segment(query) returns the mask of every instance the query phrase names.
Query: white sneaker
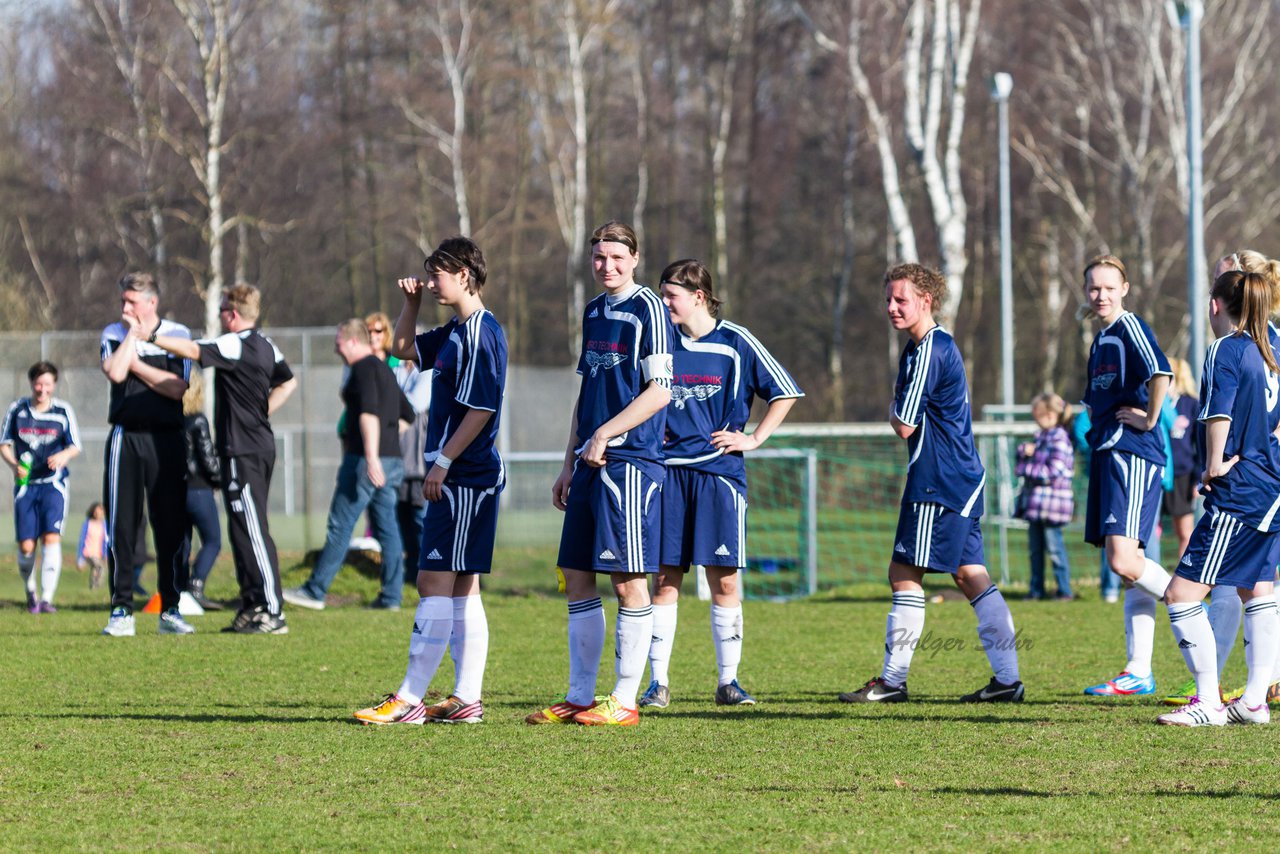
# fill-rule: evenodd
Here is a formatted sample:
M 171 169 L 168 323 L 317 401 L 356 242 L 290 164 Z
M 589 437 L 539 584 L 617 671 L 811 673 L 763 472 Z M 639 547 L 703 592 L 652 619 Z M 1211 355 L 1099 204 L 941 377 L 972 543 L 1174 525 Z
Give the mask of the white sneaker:
M 158 624 L 158 633 L 163 634 L 183 635 L 195 633 L 196 629 L 183 620 L 178 608 L 171 608 L 161 613 Z
M 112 610 L 107 626 L 102 630 L 102 634 L 117 637 L 131 637 L 135 635 L 135 621 L 134 616 L 121 606 Z
M 1188 727 L 1209 726 L 1224 726 L 1228 721 L 1227 707 L 1195 697 L 1186 705 L 1176 711 L 1158 716 L 1157 723 L 1164 725 L 1171 725 Z
M 179 614 L 183 616 L 202 616 L 206 613 L 204 609 L 188 591 L 181 592 L 178 608 Z
M 1270 724 L 1270 717 L 1268 705 L 1265 701 L 1257 707 L 1250 707 L 1246 705 L 1242 697 L 1234 700 L 1225 707 L 1229 724 L 1254 725 Z
M 315 610 L 323 610 L 325 607 L 325 601 L 314 598 L 301 588 L 297 588 L 285 588 L 282 592 L 282 597 L 284 601 L 295 606 Z

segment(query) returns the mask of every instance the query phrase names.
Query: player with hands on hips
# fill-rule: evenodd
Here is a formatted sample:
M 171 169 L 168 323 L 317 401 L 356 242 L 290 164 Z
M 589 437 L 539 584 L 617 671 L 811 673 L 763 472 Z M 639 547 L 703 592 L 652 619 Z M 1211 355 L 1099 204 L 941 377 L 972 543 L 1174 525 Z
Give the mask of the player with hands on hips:
M 641 707 L 665 708 L 670 701 L 668 671 L 677 623 L 677 602 L 685 572 L 693 565 L 704 566 L 712 592 L 711 626 L 719 677 L 713 700 L 720 705 L 751 705 L 756 701 L 736 680 L 743 643 L 743 620 L 739 581 L 746 559 L 747 478 L 743 453 L 755 450 L 775 431 L 803 393 L 786 370 L 745 327 L 717 318 L 721 301 L 714 296 L 711 275 L 701 261 L 686 259 L 669 264 L 660 278 L 661 295 L 679 332 L 673 340 L 672 401 L 667 408 L 667 428 L 663 454 L 668 473 L 662 491 L 662 544 L 653 600 L 653 629 L 649 652 L 652 681 L 640 701 Z M 743 433 L 756 397 L 768 402 L 763 418 L 751 433 Z

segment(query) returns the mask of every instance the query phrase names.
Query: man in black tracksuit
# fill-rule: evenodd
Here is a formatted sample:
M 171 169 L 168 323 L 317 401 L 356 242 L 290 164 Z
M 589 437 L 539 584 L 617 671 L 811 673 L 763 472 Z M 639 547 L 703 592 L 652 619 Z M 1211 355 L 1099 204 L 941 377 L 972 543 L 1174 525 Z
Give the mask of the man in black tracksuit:
M 223 495 L 242 606 L 232 623 L 224 631 L 251 634 L 284 634 L 289 631 L 283 615 L 277 550 L 269 532 L 267 503 L 275 456 L 275 443 L 268 417 L 293 393 L 297 383 L 278 348 L 255 328 L 260 311 L 260 291 L 252 285 L 240 284 L 224 290 L 219 317 L 226 333 L 215 339 L 194 342 L 187 339 L 161 337 L 156 345 L 216 370 L 214 418 L 222 470 Z
M 145 561 L 144 494 L 156 549 L 158 585 L 162 609 L 158 631 L 167 634 L 189 634 L 195 630 L 178 615 L 177 559 L 185 526 L 186 470 L 181 399 L 188 385 L 189 363 L 156 346 L 157 335 L 191 343 L 187 327 L 158 317 L 158 289 L 152 275 L 131 272 L 120 279 L 122 319 L 104 328 L 101 338 L 102 370 L 111 382 L 108 419 L 112 427 L 107 444 L 104 473 L 104 504 L 111 532 L 108 559 L 112 612 L 104 634 L 120 637 L 135 635 L 133 608 L 134 569 Z

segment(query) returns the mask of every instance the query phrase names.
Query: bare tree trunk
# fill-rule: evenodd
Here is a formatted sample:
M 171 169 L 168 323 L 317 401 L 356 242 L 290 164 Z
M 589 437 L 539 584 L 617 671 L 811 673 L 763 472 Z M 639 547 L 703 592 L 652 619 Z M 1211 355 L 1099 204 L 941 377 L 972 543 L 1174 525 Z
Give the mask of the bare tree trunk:
M 713 220 L 714 224 L 713 249 L 716 288 L 722 292 L 722 298 L 729 299 L 732 289 L 729 277 L 727 220 L 726 207 L 726 166 L 733 113 L 734 99 L 733 95 L 735 72 L 741 48 L 746 15 L 744 0 L 730 0 L 730 37 L 719 92 L 718 120 L 712 148 Z

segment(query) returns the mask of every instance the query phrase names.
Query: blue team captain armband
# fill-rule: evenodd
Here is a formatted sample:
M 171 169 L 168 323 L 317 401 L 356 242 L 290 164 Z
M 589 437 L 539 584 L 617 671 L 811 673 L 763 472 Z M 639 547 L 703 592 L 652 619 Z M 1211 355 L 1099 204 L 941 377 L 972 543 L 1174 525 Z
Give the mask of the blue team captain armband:
M 669 353 L 657 353 L 644 358 L 641 362 L 641 369 L 643 377 L 646 382 L 655 382 L 662 387 L 670 389 L 673 376 L 673 356 Z

